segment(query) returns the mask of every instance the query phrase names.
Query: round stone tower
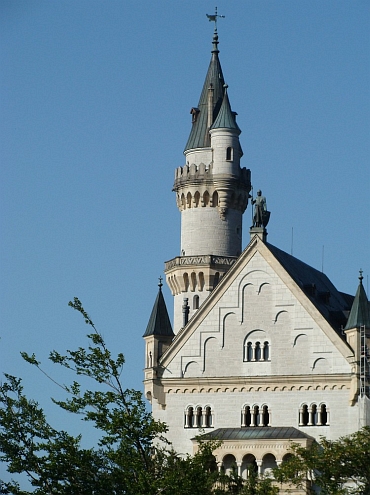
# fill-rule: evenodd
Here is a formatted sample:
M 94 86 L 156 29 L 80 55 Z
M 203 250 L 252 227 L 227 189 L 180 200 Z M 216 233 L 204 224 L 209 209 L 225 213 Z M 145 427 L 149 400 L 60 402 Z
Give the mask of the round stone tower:
M 218 54 L 218 35 L 214 31 L 212 56 L 198 105 L 191 109 L 192 127 L 185 150 L 186 164 L 176 169 L 174 187 L 177 205 L 181 213 L 181 239 L 180 256 L 165 263 L 166 280 L 174 296 L 174 332 L 177 333 L 194 313 L 241 253 L 242 247 L 242 215 L 247 207 L 251 183 L 249 170 L 240 167 L 240 160 L 243 155 L 239 140 L 240 130 L 236 122 L 236 113 L 232 112 Z

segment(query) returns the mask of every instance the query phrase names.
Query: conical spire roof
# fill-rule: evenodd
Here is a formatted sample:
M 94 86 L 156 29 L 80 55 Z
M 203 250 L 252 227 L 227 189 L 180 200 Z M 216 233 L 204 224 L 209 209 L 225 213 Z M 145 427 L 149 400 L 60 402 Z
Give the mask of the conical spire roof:
M 158 336 L 174 336 L 171 324 L 162 292 L 162 279 L 160 279 L 159 290 L 154 304 L 148 324 L 145 332 L 143 336 L 144 337 L 153 335 Z
M 218 128 L 222 128 L 235 129 L 240 134 L 241 131 L 236 122 L 235 116 L 235 112 L 232 111 L 231 108 L 227 91 L 227 85 L 224 85 L 225 91 L 221 107 L 219 112 L 211 128 L 214 129 Z
M 362 283 L 363 278 L 361 270 L 359 278 L 360 282 L 354 299 L 350 313 L 345 330 L 355 328 L 359 328 L 363 326 L 370 328 L 370 317 L 369 304 L 365 290 Z
M 210 138 L 208 132 L 208 99 L 209 89 L 213 88 L 213 116 L 212 123 L 214 122 L 220 110 L 224 94 L 224 85 L 225 83 L 218 55 L 219 51 L 217 47 L 218 43 L 218 35 L 216 30 L 213 37 L 213 45 L 212 56 L 203 87 L 197 109 L 196 108 L 197 114 L 195 119 L 193 119 L 192 127 L 188 141 L 185 148 L 185 152 L 190 149 L 201 148 L 210 146 Z

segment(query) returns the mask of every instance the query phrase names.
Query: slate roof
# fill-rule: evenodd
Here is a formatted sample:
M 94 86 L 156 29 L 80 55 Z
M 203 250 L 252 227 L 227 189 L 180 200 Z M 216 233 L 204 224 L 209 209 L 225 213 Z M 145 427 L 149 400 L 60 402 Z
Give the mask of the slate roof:
M 192 128 L 184 151 L 197 148 L 210 147 L 210 139 L 207 126 L 208 122 L 208 90 L 211 84 L 214 90 L 213 95 L 214 108 L 213 111 L 213 122 L 218 114 L 222 104 L 224 93 L 224 85 L 225 83 L 218 55 L 219 51 L 217 47 L 218 43 L 218 36 L 215 32 L 213 39 L 213 47 L 211 60 L 209 66 L 201 94 L 198 105 L 199 112 L 196 119 L 192 124 Z
M 161 288 L 162 288 L 162 282 L 159 285 L 159 290 L 154 304 L 148 324 L 145 332 L 143 337 L 154 335 L 159 336 L 169 336 L 173 337 L 174 335 L 169 317 L 164 299 Z
M 271 440 L 276 439 L 289 439 L 293 440 L 307 438 L 313 438 L 303 432 L 293 427 L 248 427 L 244 428 L 220 428 L 200 436 L 200 438 L 226 441 L 229 440 L 252 440 L 256 439 L 260 440 L 265 439 Z
M 365 290 L 362 283 L 362 273 L 359 278 L 360 282 L 354 299 L 350 313 L 345 330 L 355 328 L 359 328 L 363 326 L 370 328 L 370 315 L 369 304 Z
M 234 129 L 241 133 L 240 129 L 236 123 L 235 114 L 231 109 L 227 91 L 227 86 L 225 86 L 225 91 L 224 96 L 221 107 L 216 119 L 210 129 L 223 128 Z
M 354 298 L 337 290 L 330 280 L 325 274 L 274 246 L 266 242 L 267 247 L 283 267 L 293 279 L 297 283 L 328 322 L 343 340 L 344 338 L 342 331 L 347 322 L 349 312 Z

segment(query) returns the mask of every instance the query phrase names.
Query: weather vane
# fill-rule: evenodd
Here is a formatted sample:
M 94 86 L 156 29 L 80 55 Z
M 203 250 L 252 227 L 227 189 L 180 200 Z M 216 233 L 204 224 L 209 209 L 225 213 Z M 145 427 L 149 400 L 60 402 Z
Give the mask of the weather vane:
M 210 22 L 214 22 L 215 24 L 215 31 L 217 31 L 217 18 L 225 18 L 225 16 L 223 15 L 218 15 L 217 11 L 217 7 L 215 7 L 215 14 L 211 15 L 207 14 L 206 15 Z

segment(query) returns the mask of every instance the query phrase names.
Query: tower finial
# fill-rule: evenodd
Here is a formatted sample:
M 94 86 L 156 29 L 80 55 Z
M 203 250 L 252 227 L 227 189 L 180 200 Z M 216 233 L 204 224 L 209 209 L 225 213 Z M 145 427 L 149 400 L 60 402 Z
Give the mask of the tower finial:
M 217 45 L 218 45 L 218 41 L 217 22 L 217 18 L 224 18 L 226 17 L 222 15 L 218 15 L 217 11 L 217 7 L 215 7 L 215 14 L 211 15 L 207 14 L 206 15 L 210 22 L 214 22 L 215 23 L 213 41 L 213 51 L 211 52 L 218 52 Z
M 160 275 L 159 279 L 159 283 L 158 285 L 160 292 L 162 289 L 162 285 L 163 287 L 162 281 L 163 279 Z
M 360 285 L 361 283 L 362 285 L 363 275 L 363 271 L 361 268 L 359 271 L 360 276 L 359 274 Z

